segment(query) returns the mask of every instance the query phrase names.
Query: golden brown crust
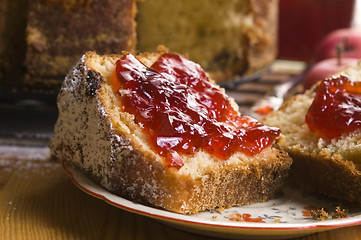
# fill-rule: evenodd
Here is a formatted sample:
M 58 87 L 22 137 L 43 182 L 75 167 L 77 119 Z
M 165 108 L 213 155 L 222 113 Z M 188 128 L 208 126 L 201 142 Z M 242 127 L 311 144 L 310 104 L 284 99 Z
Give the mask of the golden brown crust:
M 306 191 L 318 193 L 340 200 L 346 203 L 351 203 L 361 205 L 361 173 L 360 171 L 353 162 L 344 160 L 340 157 L 338 158 L 327 156 L 321 154 L 316 156 L 308 154 L 301 154 L 298 152 L 294 152 L 289 154 L 293 158 L 293 163 L 291 168 L 289 177 L 292 182 L 297 184 Z
M 248 54 L 248 65 L 246 74 L 251 74 L 255 72 L 259 71 L 269 66 L 276 57 L 277 53 L 277 37 L 278 16 L 278 8 L 277 1 L 267 0 L 266 1 L 250 0 L 250 4 L 253 14 L 254 26 L 246 31 L 249 38 L 249 48 L 247 48 Z
M 123 163 L 131 163 L 131 165 L 114 167 L 122 172 L 117 173 L 114 172 L 110 180 L 111 184 L 115 187 L 113 191 L 119 195 L 138 201 L 181 213 L 195 213 L 203 210 L 219 208 L 228 208 L 235 205 L 244 205 L 253 203 L 266 201 L 273 197 L 283 182 L 278 180 L 283 178 L 288 174 L 289 166 L 289 162 L 285 161 L 269 164 L 259 164 L 251 165 L 248 170 L 242 169 L 235 169 L 231 167 L 226 167 L 220 170 L 209 173 L 206 177 L 196 180 L 184 175 L 180 175 L 172 169 L 167 169 L 154 162 L 150 162 L 141 157 L 140 152 L 137 159 L 130 161 L 123 159 Z M 152 188 L 150 192 L 146 193 L 139 191 L 129 190 L 129 186 L 133 185 L 134 189 L 142 189 L 142 186 L 153 182 L 157 184 L 160 188 Z M 287 158 L 287 155 L 281 157 Z
M 234 163 L 219 160 L 213 163 L 211 159 L 202 159 L 209 161 L 212 167 L 206 169 L 198 169 L 202 174 L 197 175 L 184 171 L 166 167 L 161 157 L 144 146 L 148 144 L 141 140 L 137 128 L 131 129 L 131 120 L 123 118 L 119 121 L 119 114 L 114 106 L 117 100 L 113 98 L 108 90 L 105 73 L 101 74 L 101 69 L 94 69 L 92 61 L 97 59 L 112 64 L 121 55 L 103 56 L 98 56 L 94 53 L 87 53 L 66 77 L 58 98 L 59 117 L 55 126 L 54 134 L 50 143 L 51 153 L 61 160 L 73 164 L 110 191 L 134 201 L 145 203 L 179 213 L 195 213 L 199 211 L 221 207 L 225 208 L 233 206 L 266 201 L 272 197 L 283 183 L 288 173 L 291 161 L 287 154 L 273 147 L 269 149 L 269 156 L 260 155 L 256 156 L 247 162 L 240 158 Z M 158 55 L 149 53 L 140 56 L 144 60 L 153 58 Z M 209 158 L 209 155 L 201 155 Z

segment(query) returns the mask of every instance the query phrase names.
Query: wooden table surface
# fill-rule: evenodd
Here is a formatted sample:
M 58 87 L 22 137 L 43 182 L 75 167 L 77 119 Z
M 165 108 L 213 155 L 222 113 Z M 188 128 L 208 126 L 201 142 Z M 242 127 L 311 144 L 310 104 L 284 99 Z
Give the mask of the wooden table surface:
M 197 235 L 173 228 L 158 221 L 119 209 L 87 194 L 76 187 L 64 172 L 60 164 L 47 158 L 40 159 L 32 158 L 12 159 L 0 154 L 0 239 L 32 239 L 36 240 L 45 239 L 59 239 L 76 240 L 85 239 L 89 240 L 101 239 L 144 240 L 148 239 L 165 240 L 175 240 L 179 239 L 200 240 L 210 239 L 209 237 Z M 298 238 L 300 240 L 332 240 L 343 239 L 352 240 L 361 239 L 361 226 L 355 226 L 318 233 Z
M 19 120 L 20 116 L 9 111 L 19 111 L 7 105 L 3 109 L 7 110 L 0 120 L 0 239 L 12 240 L 25 239 L 33 240 L 52 239 L 81 240 L 104 239 L 141 240 L 146 239 L 169 240 L 187 239 L 192 240 L 200 240 L 211 239 L 208 237 L 194 234 L 179 230 L 147 217 L 142 216 L 119 209 L 87 194 L 76 187 L 65 173 L 58 162 L 51 160 L 47 147 L 47 139 L 51 133 L 52 122 L 50 122 L 48 131 L 42 127 L 34 130 L 34 125 L 38 120 L 32 120 L 27 117 L 23 117 L 29 125 L 19 126 L 11 118 L 5 121 L 3 116 L 10 116 Z M 262 79 L 238 86 L 228 91 L 244 109 L 249 108 L 276 85 L 289 80 L 294 75 L 300 74 L 300 67 L 293 71 L 282 72 L 282 68 L 278 68 L 269 75 L 264 75 Z M 339 239 L 352 240 L 361 239 L 361 226 L 354 226 L 314 234 L 294 239 L 305 240 L 334 240 Z M 27 136 L 26 144 L 22 141 L 5 139 L 1 139 L 1 135 L 9 137 L 9 128 L 18 127 L 16 136 Z M 41 131 L 42 140 L 31 140 L 31 135 Z M 24 106 L 31 113 L 35 112 L 28 107 Z M 35 119 L 41 113 L 35 113 Z M 51 121 L 55 119 L 52 115 Z

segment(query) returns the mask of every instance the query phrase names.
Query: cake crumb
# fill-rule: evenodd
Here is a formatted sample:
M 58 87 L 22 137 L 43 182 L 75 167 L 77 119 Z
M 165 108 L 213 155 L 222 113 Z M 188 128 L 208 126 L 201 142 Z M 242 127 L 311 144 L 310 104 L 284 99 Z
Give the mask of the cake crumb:
M 278 223 L 282 220 L 280 218 L 276 218 L 272 220 L 274 221 L 272 222 Z
M 323 221 L 328 219 L 328 212 L 325 211 L 324 208 L 320 208 L 322 209 L 311 210 L 310 213 L 313 219 L 319 221 Z
M 332 219 L 334 219 L 347 218 L 348 216 L 348 215 L 345 209 L 340 210 L 342 209 L 338 206 L 336 208 L 336 212 L 333 212 L 332 215 Z
M 215 215 L 214 215 L 212 216 L 212 220 L 214 220 L 218 217 Z
M 219 213 L 221 213 L 225 210 L 224 209 L 223 207 L 219 207 L 215 210 Z

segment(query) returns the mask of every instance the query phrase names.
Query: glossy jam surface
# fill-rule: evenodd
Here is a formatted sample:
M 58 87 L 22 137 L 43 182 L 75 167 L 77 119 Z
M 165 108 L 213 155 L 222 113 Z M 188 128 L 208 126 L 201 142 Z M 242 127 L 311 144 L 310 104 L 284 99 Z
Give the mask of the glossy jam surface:
M 223 92 L 210 83 L 205 73 L 199 65 L 176 54 L 170 53 L 164 53 L 149 69 L 129 53 L 116 63 L 116 73 L 119 83 L 119 93 L 122 99 L 123 110 L 134 115 L 136 121 L 147 133 L 153 149 L 165 158 L 166 166 L 179 168 L 184 164 L 180 154 L 191 154 L 201 149 L 222 159 L 227 159 L 236 151 L 241 151 L 248 155 L 255 155 L 272 143 L 279 134 L 279 129 L 268 127 L 249 117 L 239 116 L 238 112 L 232 108 L 230 100 Z
M 361 82 L 352 82 L 347 76 L 340 76 L 327 79 L 322 82 L 318 88 L 314 100 L 309 109 L 305 120 L 310 130 L 320 137 L 328 139 L 337 138 L 344 134 L 352 132 L 360 128 L 361 126 Z

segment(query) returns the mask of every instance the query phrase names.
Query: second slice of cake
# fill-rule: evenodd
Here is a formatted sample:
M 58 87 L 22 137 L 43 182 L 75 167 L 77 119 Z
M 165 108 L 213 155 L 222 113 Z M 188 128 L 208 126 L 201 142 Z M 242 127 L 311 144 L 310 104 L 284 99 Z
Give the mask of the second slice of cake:
M 357 66 L 348 68 L 323 80 L 304 93 L 295 96 L 283 104 L 280 109 L 272 113 L 264 119 L 263 123 L 281 128 L 283 139 L 280 145 L 288 152 L 293 159 L 293 163 L 290 172 L 290 179 L 299 185 L 305 190 L 322 194 L 336 199 L 342 203 L 352 203 L 361 205 L 361 111 L 361 64 Z

